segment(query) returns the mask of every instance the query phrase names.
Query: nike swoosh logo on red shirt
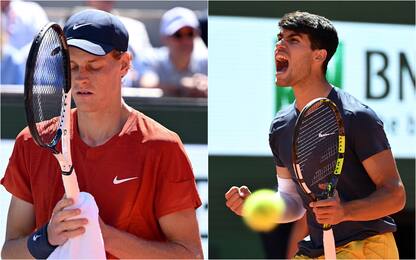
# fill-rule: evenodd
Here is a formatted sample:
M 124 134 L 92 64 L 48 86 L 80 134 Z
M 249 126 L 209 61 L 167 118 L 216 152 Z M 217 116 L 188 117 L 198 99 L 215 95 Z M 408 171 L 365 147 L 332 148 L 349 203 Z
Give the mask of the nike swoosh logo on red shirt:
M 137 176 L 135 177 L 128 178 L 122 179 L 118 179 L 118 176 L 116 176 L 113 180 L 113 184 L 117 184 L 115 185 L 119 184 L 132 180 L 139 178 Z

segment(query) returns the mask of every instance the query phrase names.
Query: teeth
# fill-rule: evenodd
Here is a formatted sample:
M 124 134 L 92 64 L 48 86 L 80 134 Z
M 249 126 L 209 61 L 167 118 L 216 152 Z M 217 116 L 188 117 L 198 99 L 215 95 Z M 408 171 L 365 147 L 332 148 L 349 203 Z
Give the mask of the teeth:
M 288 60 L 285 56 L 278 54 L 275 59 L 276 59 L 276 71 L 277 73 L 281 73 L 285 72 L 288 67 L 289 60 L 288 62 Z
M 282 61 L 287 61 L 287 58 L 281 55 L 277 55 L 276 58 L 277 60 Z

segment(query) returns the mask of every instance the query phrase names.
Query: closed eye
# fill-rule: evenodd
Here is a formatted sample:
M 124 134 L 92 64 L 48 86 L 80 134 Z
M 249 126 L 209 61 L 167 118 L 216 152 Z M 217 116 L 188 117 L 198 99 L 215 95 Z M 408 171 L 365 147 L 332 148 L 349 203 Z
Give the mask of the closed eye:
M 77 65 L 70 64 L 72 65 L 70 67 L 71 71 L 75 71 L 78 67 Z
M 97 65 L 93 64 L 95 65 L 90 65 L 88 66 L 90 70 L 97 71 L 103 68 L 101 67 L 103 66 Z
M 87 68 L 90 70 L 95 71 L 101 70 L 104 66 L 103 62 L 97 61 L 92 61 L 94 62 L 90 62 L 87 64 Z

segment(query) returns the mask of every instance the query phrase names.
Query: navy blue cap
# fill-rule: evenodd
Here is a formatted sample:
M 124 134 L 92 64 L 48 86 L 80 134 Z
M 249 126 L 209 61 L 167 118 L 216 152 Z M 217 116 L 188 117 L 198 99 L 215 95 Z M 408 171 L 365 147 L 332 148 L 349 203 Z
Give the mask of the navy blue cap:
M 128 47 L 128 42 L 129 36 L 127 30 L 121 21 L 115 16 L 109 13 L 102 11 L 93 9 L 89 9 L 76 13 L 70 17 L 65 24 L 64 31 L 69 46 L 73 46 L 81 49 L 94 55 L 103 56 L 113 50 L 123 51 L 127 51 Z

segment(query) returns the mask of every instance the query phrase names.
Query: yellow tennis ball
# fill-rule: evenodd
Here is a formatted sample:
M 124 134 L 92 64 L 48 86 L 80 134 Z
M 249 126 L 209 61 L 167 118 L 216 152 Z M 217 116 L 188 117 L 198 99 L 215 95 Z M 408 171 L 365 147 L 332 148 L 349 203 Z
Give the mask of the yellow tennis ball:
M 245 200 L 242 211 L 243 218 L 245 222 L 252 230 L 262 232 L 266 232 L 270 231 L 277 226 L 277 221 L 283 213 L 285 209 L 285 205 L 283 200 L 277 195 L 275 191 L 267 189 L 262 189 L 253 193 Z

